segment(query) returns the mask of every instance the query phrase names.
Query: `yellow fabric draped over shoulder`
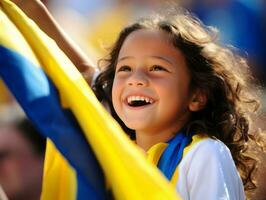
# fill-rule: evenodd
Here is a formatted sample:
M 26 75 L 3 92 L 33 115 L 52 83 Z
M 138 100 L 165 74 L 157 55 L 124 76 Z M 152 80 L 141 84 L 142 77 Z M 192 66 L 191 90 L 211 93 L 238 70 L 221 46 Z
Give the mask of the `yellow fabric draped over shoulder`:
M 64 99 L 64 105 L 68 107 L 73 113 L 82 129 L 86 139 L 93 150 L 101 166 L 113 192 L 115 199 L 122 200 L 150 199 L 155 200 L 170 199 L 168 200 L 180 199 L 174 188 L 164 177 L 157 168 L 148 163 L 145 156 L 125 134 L 117 123 L 109 114 L 97 99 L 81 75 L 70 61 L 57 46 L 54 41 L 49 38 L 19 9 L 14 4 L 8 0 L 0 0 L 1 9 L 7 15 L 20 31 L 30 47 L 33 50 L 34 54 L 46 73 L 57 88 L 60 94 L 61 100 Z M 75 179 L 75 172 L 57 151 L 53 145 L 49 142 L 46 155 L 42 200 L 49 200 L 53 199 L 62 200 L 70 200 L 75 199 L 76 186 Z

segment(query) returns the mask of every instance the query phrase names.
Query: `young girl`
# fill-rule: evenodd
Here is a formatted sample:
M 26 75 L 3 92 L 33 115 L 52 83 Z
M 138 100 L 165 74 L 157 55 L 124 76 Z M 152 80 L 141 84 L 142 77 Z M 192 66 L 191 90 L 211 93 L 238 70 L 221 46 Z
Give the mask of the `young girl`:
M 210 27 L 206 27 L 188 13 L 175 10 L 164 15 L 155 15 L 128 26 L 120 34 L 107 59 L 103 59 L 104 67 L 96 79 L 92 87 L 100 101 L 107 103 L 110 111 L 124 129 L 148 155 L 148 159 L 155 163 L 168 179 L 172 182 L 183 199 L 245 199 L 243 183 L 247 191 L 256 187 L 252 176 L 257 162 L 247 148 L 250 142 L 256 143 L 256 135 L 250 135 L 249 126 L 250 122 L 248 117 L 250 113 L 258 109 L 258 102 L 250 90 L 252 89 L 249 83 L 249 68 L 245 60 L 240 57 L 231 50 L 218 44 L 216 40 L 216 31 Z M 38 1 L 33 0 L 20 5 L 24 11 L 36 21 L 42 29 L 50 35 L 66 53 L 81 72 L 85 73 L 89 82 L 91 82 L 94 70 L 87 58 L 80 51 L 66 36 L 51 17 L 45 7 Z
M 198 21 L 185 13 L 173 15 L 169 13 L 169 16 L 154 16 L 136 23 L 124 29 L 120 35 L 111 52 L 109 59 L 105 59 L 107 64 L 106 69 L 97 77 L 94 88 L 101 100 L 107 100 L 114 116 L 125 127 L 125 131 L 135 138 L 138 145 L 149 153 L 159 143 L 169 143 L 159 160 L 158 166 L 169 179 L 176 184 L 176 188 L 183 199 L 245 199 L 244 190 L 228 148 L 230 149 L 235 162 L 240 168 L 243 181 L 247 187 L 254 183 L 250 179 L 252 168 L 246 165 L 244 152 L 245 144 L 249 139 L 248 134 L 248 121 L 244 114 L 250 109 L 257 110 L 257 102 L 248 96 L 247 89 L 244 85 L 248 71 L 245 61 L 233 55 L 231 51 L 214 43 L 215 39 L 211 29 L 206 28 Z M 186 155 L 182 157 L 185 152 L 184 148 L 192 141 L 192 145 Z M 174 181 L 176 172 L 178 175 L 178 181 Z M 178 172 L 174 171 L 178 165 Z

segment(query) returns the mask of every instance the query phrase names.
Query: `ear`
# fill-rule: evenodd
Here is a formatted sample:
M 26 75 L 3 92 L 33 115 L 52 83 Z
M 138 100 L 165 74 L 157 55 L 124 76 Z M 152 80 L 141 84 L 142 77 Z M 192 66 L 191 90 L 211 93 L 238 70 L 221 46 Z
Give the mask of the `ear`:
M 203 91 L 199 89 L 196 89 L 193 94 L 191 100 L 189 104 L 189 110 L 193 112 L 199 111 L 203 109 L 205 106 L 207 102 L 207 94 Z

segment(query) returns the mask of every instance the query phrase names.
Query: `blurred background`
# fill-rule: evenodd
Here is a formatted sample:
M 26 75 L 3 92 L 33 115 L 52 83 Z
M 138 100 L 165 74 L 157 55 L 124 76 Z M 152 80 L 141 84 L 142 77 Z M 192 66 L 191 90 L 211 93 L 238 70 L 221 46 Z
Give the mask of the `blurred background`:
M 222 43 L 232 45 L 240 50 L 241 54 L 245 56 L 248 61 L 254 76 L 262 87 L 261 101 L 262 105 L 262 111 L 265 116 L 266 110 L 266 55 L 265 51 L 266 43 L 266 0 L 43 0 L 51 12 L 62 27 L 93 61 L 96 65 L 98 59 L 106 55 L 105 48 L 111 46 L 120 30 L 130 22 L 139 17 L 168 3 L 174 2 L 191 11 L 207 25 L 217 27 L 220 32 L 219 38 Z M 0 119 L 10 122 L 23 115 L 21 110 L 12 96 L 8 91 L 0 79 Z M 266 195 L 262 188 L 258 193 L 256 199 L 265 199 Z M 265 129 L 266 127 L 263 118 L 255 124 Z M 1 142 L 0 145 L 0 174 L 3 161 L 1 161 Z M 263 177 L 265 177 L 265 171 Z
M 126 25 L 137 18 L 170 2 L 174 2 L 191 11 L 207 25 L 217 27 L 220 32 L 219 39 L 222 43 L 232 45 L 240 50 L 241 54 L 246 57 L 252 70 L 253 75 L 257 78 L 260 84 L 265 88 L 266 84 L 266 55 L 265 51 L 266 41 L 266 1 L 264 0 L 43 0 L 56 19 L 63 28 L 72 38 L 96 64 L 98 59 L 106 55 L 105 48 L 111 46 L 120 30 Z M 8 93 L 2 83 L 0 83 L 0 105 L 12 103 L 13 99 Z M 262 102 L 264 110 L 266 110 L 266 100 L 265 90 L 262 95 Z

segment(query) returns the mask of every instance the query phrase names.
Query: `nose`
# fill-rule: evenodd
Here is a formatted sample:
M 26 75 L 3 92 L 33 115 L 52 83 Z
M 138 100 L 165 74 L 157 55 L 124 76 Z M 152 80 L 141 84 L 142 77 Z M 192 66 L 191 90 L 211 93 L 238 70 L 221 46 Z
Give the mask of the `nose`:
M 133 86 L 147 86 L 148 84 L 148 78 L 146 74 L 144 74 L 146 73 L 140 70 L 136 70 L 138 71 L 133 72 L 129 78 L 128 81 L 128 85 Z

